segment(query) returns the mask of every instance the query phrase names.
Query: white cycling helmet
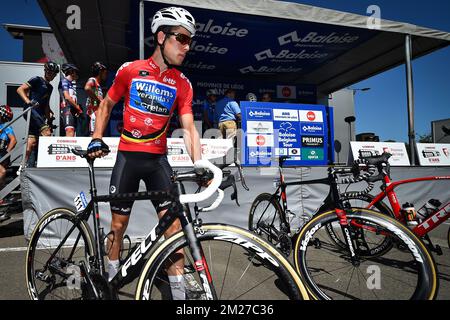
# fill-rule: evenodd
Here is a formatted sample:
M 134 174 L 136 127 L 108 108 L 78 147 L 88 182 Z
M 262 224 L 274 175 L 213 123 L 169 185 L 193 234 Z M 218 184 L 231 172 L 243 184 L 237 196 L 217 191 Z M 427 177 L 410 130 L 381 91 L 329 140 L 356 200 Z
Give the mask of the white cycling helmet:
M 252 102 L 256 102 L 257 100 L 257 98 L 255 94 L 250 92 L 250 94 L 249 92 L 246 96 L 246 100 Z
M 187 29 L 194 37 L 196 29 L 195 24 L 195 20 L 191 14 L 186 10 L 182 8 L 178 7 L 171 7 L 167 8 L 164 8 L 156 12 L 153 18 L 151 26 L 151 30 L 154 35 L 160 26 L 181 26 Z

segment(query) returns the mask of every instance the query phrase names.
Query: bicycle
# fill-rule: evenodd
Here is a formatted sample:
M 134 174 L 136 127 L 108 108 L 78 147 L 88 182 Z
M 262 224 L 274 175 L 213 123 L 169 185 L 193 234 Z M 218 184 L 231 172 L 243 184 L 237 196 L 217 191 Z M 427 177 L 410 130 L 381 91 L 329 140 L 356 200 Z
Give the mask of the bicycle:
M 378 156 L 364 156 L 360 153 L 361 165 L 369 165 L 374 166 L 378 169 L 378 174 L 367 179 L 369 183 L 369 188 L 373 189 L 373 183 L 381 180 L 380 193 L 373 195 L 366 193 L 350 192 L 344 193 L 344 197 L 355 202 L 356 206 L 370 209 L 374 208 L 386 215 L 391 217 L 404 224 L 409 226 L 413 233 L 424 240 L 427 245 L 428 249 L 438 255 L 442 255 L 442 248 L 438 245 L 434 245 L 428 234 L 430 232 L 450 218 L 450 202 L 443 203 L 435 209 L 428 212 L 428 216 L 420 218 L 414 214 L 409 217 L 403 210 L 400 202 L 395 190 L 398 186 L 419 182 L 428 181 L 437 181 L 450 180 L 450 176 L 429 176 L 395 181 L 391 180 L 389 159 L 392 155 L 386 152 Z M 447 232 L 447 241 L 450 248 L 450 226 Z M 383 201 L 386 197 L 390 206 L 386 205 Z M 389 244 L 385 243 L 382 245 L 386 246 Z
M 38 222 L 32 234 L 28 248 L 26 262 L 26 278 L 29 295 L 33 299 L 118 299 L 119 289 L 139 276 L 134 297 L 139 300 L 162 299 L 172 299 L 166 267 L 172 264 L 178 250 L 183 249 L 185 256 L 185 267 L 180 273 L 184 275 L 194 294 L 192 299 L 309 299 L 308 293 L 293 266 L 272 246 L 252 233 L 240 228 L 223 224 L 203 224 L 197 214 L 215 209 L 223 198 L 223 191 L 219 188 L 222 182 L 222 170 L 205 160 L 198 160 L 193 168 L 210 170 L 213 174 L 213 181 L 204 191 L 194 194 L 185 194 L 184 181 L 203 183 L 211 178 L 207 174 L 199 175 L 194 171 L 174 173 L 172 190 L 156 192 L 142 192 L 113 195 L 97 195 L 93 159 L 87 158 L 87 151 L 73 150 L 76 155 L 84 158 L 88 161 L 91 199 L 88 204 L 83 193 L 76 198 L 78 212 L 65 208 L 57 208 L 46 213 Z M 124 259 L 116 276 L 109 283 L 106 277 L 104 258 L 107 253 L 104 244 L 106 237 L 99 223 L 98 202 L 161 199 L 171 201 L 172 205 L 143 241 L 133 247 Z M 167 228 L 176 218 L 180 219 L 182 230 L 163 241 L 159 241 Z M 209 198 L 217 189 L 218 197 L 209 207 L 198 208 L 197 203 Z M 195 203 L 195 220 L 191 215 L 189 203 Z M 94 228 L 92 232 L 87 222 L 92 215 Z M 230 183 L 228 177 L 223 183 Z
M 251 208 L 249 223 L 250 230 L 264 237 L 280 247 L 283 243 L 279 240 L 289 238 L 284 241 L 284 254 L 292 251 L 291 237 L 295 240 L 294 261 L 297 270 L 312 294 L 321 299 L 433 299 L 437 294 L 438 283 L 435 263 L 422 242 L 411 231 L 396 220 L 372 210 L 351 207 L 339 191 L 339 183 L 347 183 L 361 181 L 369 176 L 376 170 L 372 166 L 366 173 L 355 171 L 358 167 L 328 167 L 328 178 L 305 181 L 285 182 L 282 172 L 283 157 L 279 166 L 280 178 L 277 189 L 274 194 L 262 194 L 256 198 Z M 297 234 L 290 233 L 289 222 L 286 218 L 288 211 L 286 193 L 286 186 L 312 183 L 322 183 L 330 186 L 330 191 L 321 207 L 302 227 Z M 381 252 L 373 252 L 387 237 L 392 245 Z M 339 180 L 341 175 L 354 174 L 354 176 Z M 336 239 L 340 241 L 340 246 L 336 244 Z M 279 237 L 284 233 L 284 238 Z

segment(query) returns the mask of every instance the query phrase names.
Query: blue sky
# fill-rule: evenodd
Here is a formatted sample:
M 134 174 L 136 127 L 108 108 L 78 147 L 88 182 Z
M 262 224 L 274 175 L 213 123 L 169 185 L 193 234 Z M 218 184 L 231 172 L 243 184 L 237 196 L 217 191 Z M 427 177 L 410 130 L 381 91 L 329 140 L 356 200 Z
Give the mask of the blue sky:
M 383 140 L 391 139 L 404 142 L 408 141 L 407 132 L 408 124 L 407 119 L 405 67 L 401 66 L 351 86 L 355 88 L 371 87 L 369 91 L 357 92 L 355 99 L 356 132 L 375 132 Z M 441 119 L 450 118 L 450 47 L 448 47 L 413 61 L 413 71 L 415 91 L 415 127 L 418 135 L 431 133 L 431 121 Z M 295 2 L 365 15 L 368 6 L 374 4 L 380 6 L 382 19 L 406 22 L 439 30 L 450 32 L 450 1 L 446 0 L 348 0 L 300 0 Z M 36 1 L 30 0 L 16 0 L 14 1 L 2 1 L 0 15 L 0 23 L 11 23 L 49 26 Z M 20 61 L 22 57 L 22 48 L 21 41 L 14 40 L 2 27 L 0 33 L 0 60 Z

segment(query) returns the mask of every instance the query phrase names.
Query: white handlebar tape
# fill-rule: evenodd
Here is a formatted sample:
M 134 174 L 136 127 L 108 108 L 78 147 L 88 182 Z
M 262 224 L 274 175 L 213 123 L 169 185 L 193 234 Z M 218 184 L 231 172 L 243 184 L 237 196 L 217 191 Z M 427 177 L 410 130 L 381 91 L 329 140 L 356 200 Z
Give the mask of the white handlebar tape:
M 200 159 L 202 160 L 197 160 L 194 164 L 194 169 L 208 169 L 212 172 L 214 176 L 212 181 L 208 187 L 200 193 L 194 194 L 186 194 L 180 195 L 180 203 L 191 203 L 200 202 L 205 200 L 212 196 L 219 187 L 222 181 L 223 174 L 221 170 L 209 161 L 205 159 Z
M 200 212 L 207 212 L 212 211 L 218 207 L 222 201 L 224 197 L 224 191 L 220 189 L 217 189 L 217 191 L 218 195 L 216 199 L 209 207 L 202 208 L 201 207 Z

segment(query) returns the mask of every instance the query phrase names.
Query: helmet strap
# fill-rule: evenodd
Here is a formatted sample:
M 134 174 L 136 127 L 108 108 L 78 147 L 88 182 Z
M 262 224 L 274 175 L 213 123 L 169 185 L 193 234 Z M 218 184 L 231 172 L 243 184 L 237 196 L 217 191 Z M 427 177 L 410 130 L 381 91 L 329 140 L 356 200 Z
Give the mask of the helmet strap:
M 158 43 L 158 44 L 160 47 L 161 54 L 164 62 L 168 68 L 169 69 L 173 68 L 173 65 L 168 62 L 164 53 L 165 43 L 168 38 L 166 33 L 165 36 L 163 43 L 161 44 Z

